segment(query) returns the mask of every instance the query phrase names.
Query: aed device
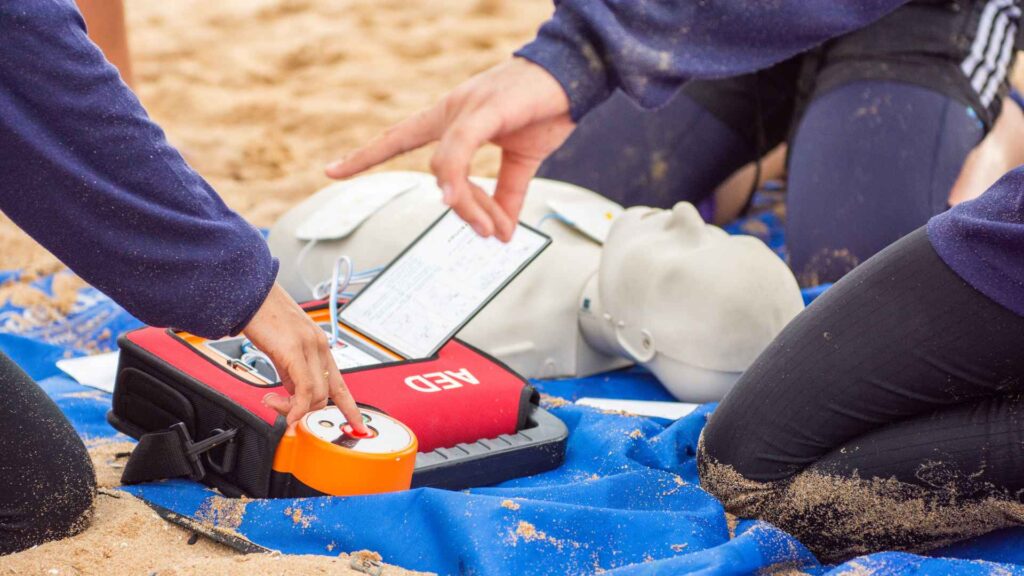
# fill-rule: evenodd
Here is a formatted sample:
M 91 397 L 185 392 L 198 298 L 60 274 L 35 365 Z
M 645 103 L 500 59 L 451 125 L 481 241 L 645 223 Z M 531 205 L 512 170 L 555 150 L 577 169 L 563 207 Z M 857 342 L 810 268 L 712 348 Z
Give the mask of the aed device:
M 357 295 L 333 315 L 329 301 L 303 304 L 306 313 L 324 329 L 337 363 L 371 433 L 359 437 L 334 406 L 311 412 L 289 427 L 284 418 L 261 402 L 269 392 L 287 396 L 272 364 L 241 335 L 213 341 L 177 330 L 149 327 L 127 333 L 119 339 L 121 351 L 109 423 L 139 441 L 124 470 L 122 482 L 131 483 L 184 476 L 210 484 L 230 496 L 285 497 L 368 494 L 425 486 L 453 489 L 487 485 L 556 468 L 564 458 L 567 429 L 559 419 L 538 406 L 538 393 L 509 367 L 453 336 L 551 242 L 546 236 L 520 223 L 511 243 L 481 238 L 450 211 L 434 223 Z

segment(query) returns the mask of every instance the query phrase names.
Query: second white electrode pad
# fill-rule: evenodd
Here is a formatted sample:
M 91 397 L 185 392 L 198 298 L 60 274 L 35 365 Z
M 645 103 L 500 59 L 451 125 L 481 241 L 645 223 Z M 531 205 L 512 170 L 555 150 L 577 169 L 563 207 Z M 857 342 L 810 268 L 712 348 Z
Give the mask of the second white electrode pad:
M 614 202 L 600 197 L 584 197 L 577 199 L 551 199 L 547 201 L 548 207 L 554 212 L 565 219 L 572 226 L 599 244 L 603 244 L 607 238 L 615 218 L 623 212 L 623 208 Z
M 428 358 L 443 345 L 551 242 L 548 237 L 520 223 L 509 243 L 503 243 L 494 238 L 482 238 L 453 212 L 449 211 L 436 222 L 343 309 L 340 315 L 342 323 L 352 327 L 408 359 Z

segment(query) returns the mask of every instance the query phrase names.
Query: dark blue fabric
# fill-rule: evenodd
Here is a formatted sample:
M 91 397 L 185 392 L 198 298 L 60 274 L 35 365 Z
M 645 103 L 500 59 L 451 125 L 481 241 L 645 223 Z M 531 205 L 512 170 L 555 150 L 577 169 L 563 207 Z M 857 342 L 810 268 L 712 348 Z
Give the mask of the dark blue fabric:
M 150 324 L 180 328 L 215 338 L 242 329 L 263 301 L 275 277 L 277 265 L 256 230 L 228 208 L 202 178 L 186 165 L 95 45 L 86 36 L 84 24 L 72 0 L 8 0 L 0 5 L 0 210 L 84 278 Z
M 1004 176 L 979 198 L 959 205 L 931 220 L 928 229 L 929 237 L 938 254 L 959 275 L 985 295 L 1020 315 L 1024 315 L 1024 167 L 1020 167 Z
M 855 80 L 814 97 L 796 127 L 790 148 L 786 200 L 788 261 L 802 286 L 834 281 L 894 241 L 916 229 L 947 208 L 948 195 L 968 154 L 984 137 L 984 127 L 970 107 L 949 96 L 913 84 L 879 80 Z M 542 165 L 538 175 L 586 187 L 627 206 L 642 205 L 668 208 L 680 201 L 697 202 L 709 196 L 720 183 L 750 159 L 754 146 L 714 114 L 683 91 L 658 110 L 644 110 L 619 92 L 588 115 L 565 144 Z M 719 81 L 717 92 L 727 98 L 735 87 Z M 758 122 L 751 103 L 747 114 L 735 113 L 738 121 L 749 115 L 748 123 Z M 714 83 L 704 83 L 704 90 L 715 93 Z M 795 91 L 795 84 L 780 89 Z
M 571 183 L 592 190 L 625 206 L 646 206 L 670 208 L 682 200 L 697 204 L 709 197 L 717 186 L 736 170 L 754 158 L 754 146 L 684 92 L 656 111 L 644 110 L 620 91 L 588 115 L 578 126 L 569 139 L 542 164 L 537 176 Z

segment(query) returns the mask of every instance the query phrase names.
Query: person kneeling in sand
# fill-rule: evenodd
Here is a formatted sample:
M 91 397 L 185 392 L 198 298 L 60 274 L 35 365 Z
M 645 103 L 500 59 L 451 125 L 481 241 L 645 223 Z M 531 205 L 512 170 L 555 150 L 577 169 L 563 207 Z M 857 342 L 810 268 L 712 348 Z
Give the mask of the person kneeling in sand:
M 528 378 L 584 376 L 637 363 L 647 366 L 670 392 L 682 401 L 702 402 L 719 400 L 774 336 L 804 307 L 797 284 L 784 262 L 759 240 L 748 236 L 733 236 L 704 223 L 692 205 L 683 201 L 670 210 L 634 207 L 611 220 L 622 208 L 592 192 L 569 184 L 539 179 L 532 182 L 520 217 L 552 236 L 553 244 L 475 317 L 459 336 L 501 360 Z M 338 255 L 348 255 L 362 270 L 385 265 L 446 209 L 434 180 L 428 174 L 400 172 L 376 174 L 328 187 L 287 212 L 273 227 L 268 240 L 272 252 L 282 262 L 278 279 L 297 300 L 310 299 L 310 280 L 327 278 Z M 376 195 L 392 198 L 345 237 L 310 241 L 310 226 L 322 222 L 339 222 L 363 199 Z M 578 219 L 589 235 L 560 217 L 550 206 L 559 207 Z M 493 189 L 493 179 L 473 179 L 482 189 Z
M 887 549 L 921 551 L 998 529 L 1024 524 L 1024 445 L 1021 441 L 1024 428 L 1024 295 L 1019 250 L 1024 249 L 1024 226 L 1019 209 L 1000 225 L 1012 232 L 1002 244 L 987 235 L 960 236 L 972 220 L 1024 202 L 1024 167 L 1003 178 L 980 199 L 963 204 L 892 245 L 844 277 L 799 315 L 752 365 L 712 415 L 699 443 L 698 460 L 702 485 L 736 515 L 765 519 L 796 536 L 825 562 Z M 997 269 L 1011 272 L 1005 279 L 960 258 L 979 249 Z M 998 253 L 1011 242 L 1019 252 Z

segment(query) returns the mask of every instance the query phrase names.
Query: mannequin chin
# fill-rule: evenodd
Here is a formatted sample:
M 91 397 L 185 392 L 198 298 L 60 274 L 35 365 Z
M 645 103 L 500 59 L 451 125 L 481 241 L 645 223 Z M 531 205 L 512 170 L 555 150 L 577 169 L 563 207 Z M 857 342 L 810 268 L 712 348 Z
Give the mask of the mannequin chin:
M 682 401 L 700 403 L 720 400 L 733 386 L 742 372 L 721 371 L 693 366 L 657 351 L 629 351 L 621 342 L 612 317 L 605 311 L 597 291 L 597 274 L 588 283 L 580 299 L 579 322 L 585 338 L 590 345 L 608 354 L 632 359 L 652 372 L 659 381 L 673 396 Z
M 675 397 L 683 402 L 698 403 L 713 402 L 721 400 L 741 376 L 742 372 L 727 372 L 695 367 L 661 354 L 643 365 L 653 373 L 667 390 Z
M 671 210 L 631 208 L 614 219 L 603 247 L 572 226 L 552 218 L 548 202 L 608 206 L 608 201 L 583 188 L 538 178 L 531 183 L 520 219 L 552 236 L 552 245 L 466 326 L 459 337 L 499 358 L 526 377 L 538 378 L 584 376 L 638 363 L 647 367 L 680 401 L 701 402 L 720 399 L 757 355 L 803 306 L 798 286 L 785 264 L 758 239 L 732 236 L 703 222 L 691 204 L 681 203 Z M 393 199 L 344 238 L 318 242 L 309 248 L 300 273 L 311 280 L 328 277 L 335 256 L 346 253 L 360 270 L 387 263 L 445 210 L 431 175 L 408 173 L 419 184 Z M 330 186 L 300 204 L 275 224 L 269 238 L 271 250 L 282 262 L 278 280 L 298 299 L 308 299 L 296 261 L 306 244 L 294 235 L 306 218 L 327 206 L 345 206 L 336 201 L 345 189 Z M 494 180 L 478 179 L 484 190 L 493 189 Z

